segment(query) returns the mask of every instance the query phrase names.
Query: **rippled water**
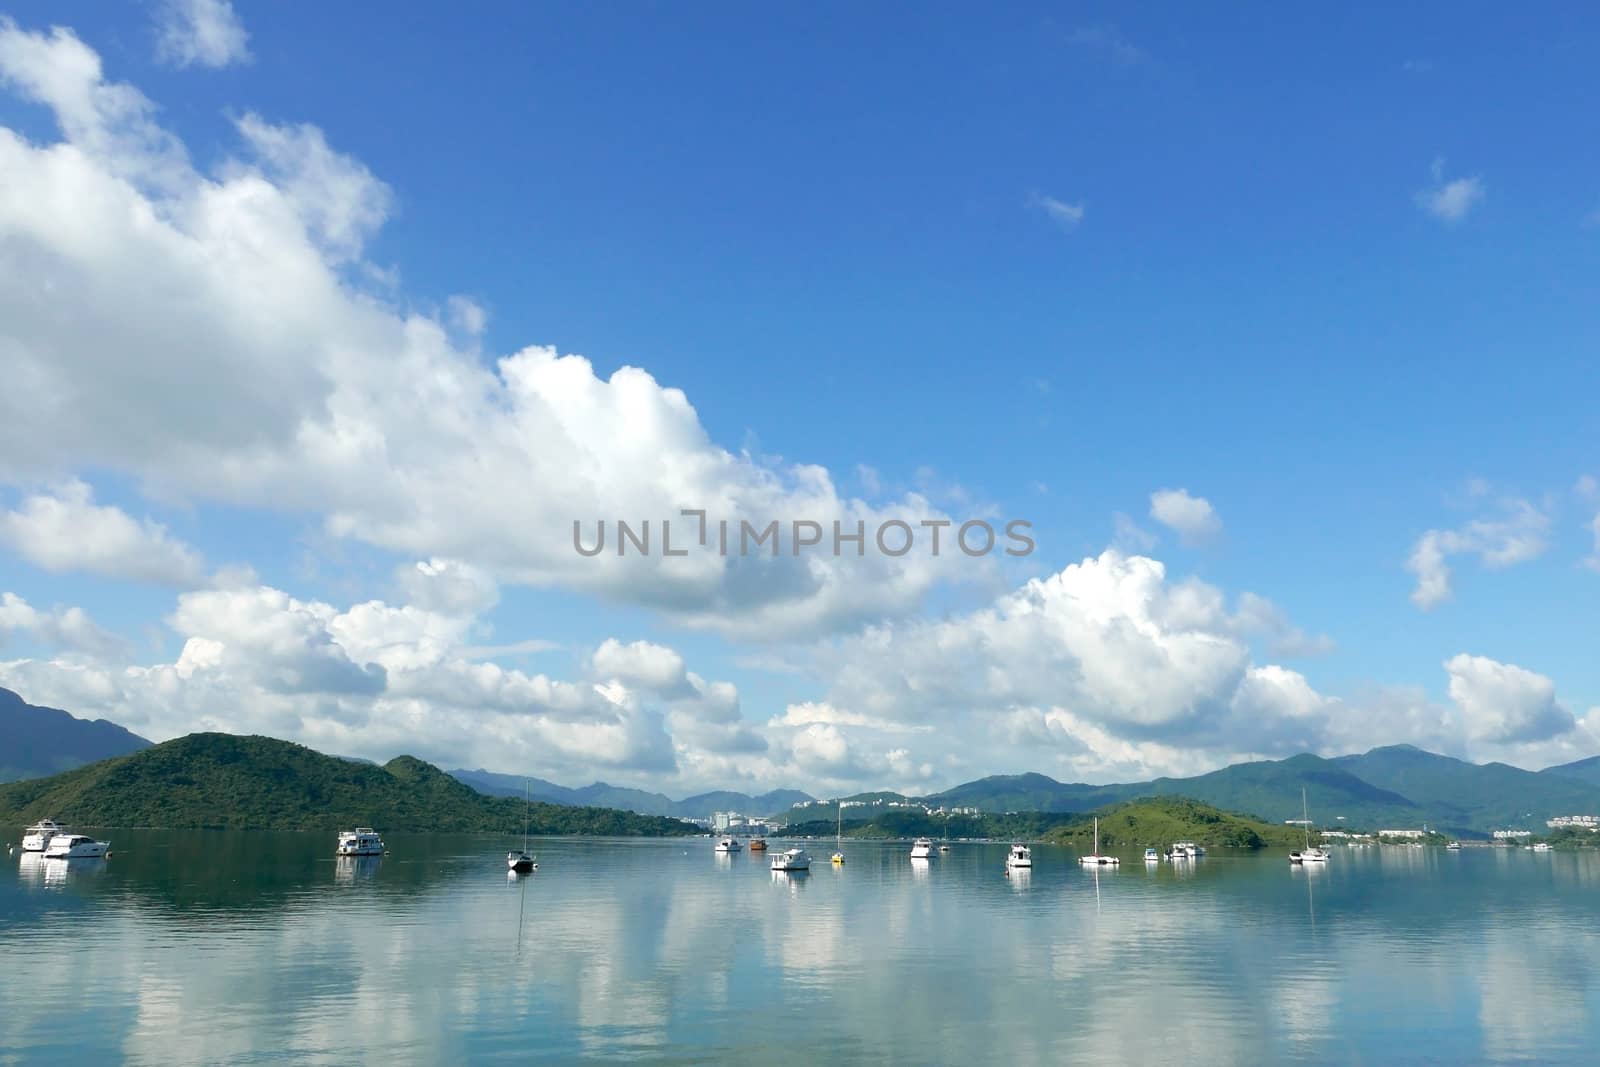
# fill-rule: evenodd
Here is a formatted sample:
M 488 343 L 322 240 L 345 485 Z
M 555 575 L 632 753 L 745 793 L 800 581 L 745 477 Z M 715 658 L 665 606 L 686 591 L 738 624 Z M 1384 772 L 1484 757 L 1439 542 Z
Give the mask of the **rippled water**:
M 810 875 L 773 875 L 760 855 L 714 856 L 711 841 L 541 840 L 537 874 L 507 876 L 504 839 L 390 835 L 391 856 L 369 861 L 333 860 L 331 835 L 115 831 L 111 860 L 68 863 L 14 856 L 0 880 L 0 1062 L 129 1060 L 149 1063 L 570 1061 L 585 1059 L 747 1063 L 760 1056 L 852 1062 L 1044 1063 L 1175 1058 L 1190 1062 L 1595 1062 L 1600 1030 L 1600 853 L 1395 849 L 1337 850 L 1327 869 L 1291 870 L 1282 853 L 1210 856 L 1183 870 L 1126 856 L 1121 871 L 1096 875 L 1077 868 L 1071 851 L 1038 847 L 1032 875 L 1006 878 L 1003 846 L 962 844 L 930 863 L 910 862 L 905 844 L 848 844 L 842 870 L 825 862 L 832 843 L 818 843 Z

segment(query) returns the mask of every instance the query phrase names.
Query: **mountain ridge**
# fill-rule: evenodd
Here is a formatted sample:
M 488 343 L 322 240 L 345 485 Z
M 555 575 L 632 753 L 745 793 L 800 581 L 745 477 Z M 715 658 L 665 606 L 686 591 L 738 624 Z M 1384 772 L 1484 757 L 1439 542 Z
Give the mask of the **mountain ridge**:
M 0 747 L 0 783 L 52 775 L 100 760 L 150 747 L 151 742 L 108 720 L 79 718 L 64 710 L 30 704 L 14 691 L 0 687 L 0 737 L 5 741 Z

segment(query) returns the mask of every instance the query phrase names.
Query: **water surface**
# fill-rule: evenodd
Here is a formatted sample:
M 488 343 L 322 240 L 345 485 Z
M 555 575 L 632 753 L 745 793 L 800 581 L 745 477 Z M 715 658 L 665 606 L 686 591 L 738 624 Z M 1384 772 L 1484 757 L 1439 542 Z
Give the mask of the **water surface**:
M 934 861 L 912 863 L 903 844 L 848 843 L 842 869 L 825 862 L 833 844 L 817 841 L 810 875 L 773 875 L 760 855 L 716 856 L 710 840 L 539 840 L 539 872 L 508 877 L 501 838 L 389 834 L 387 858 L 335 861 L 328 834 L 114 831 L 112 859 L 69 863 L 11 855 L 0 885 L 0 1062 L 329 1063 L 632 1060 L 672 1063 L 749 1063 L 762 1056 L 848 1063 L 1240 1062 L 1335 1063 L 1592 1062 L 1600 1039 L 1600 854 L 1386 848 L 1337 850 L 1326 869 L 1290 869 L 1282 852 L 1213 855 L 1189 866 L 1147 866 L 1130 852 L 1118 872 L 1080 871 L 1070 850 L 1037 847 L 1031 875 L 1006 877 L 1003 845 L 958 844 Z

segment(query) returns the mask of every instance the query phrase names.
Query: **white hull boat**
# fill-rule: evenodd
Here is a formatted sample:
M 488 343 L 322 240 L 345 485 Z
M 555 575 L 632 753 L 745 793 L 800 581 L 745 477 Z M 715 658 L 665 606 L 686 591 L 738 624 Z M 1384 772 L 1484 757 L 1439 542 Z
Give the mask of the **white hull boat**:
M 44 852 L 45 859 L 82 859 L 101 858 L 109 854 L 110 843 L 95 840 L 86 836 L 69 834 L 57 834 L 51 840 Z
M 737 839 L 730 837 L 726 837 L 719 840 L 715 847 L 715 851 L 719 853 L 736 853 L 740 851 L 742 847 Z
M 1013 869 L 1031 869 L 1031 850 L 1026 846 L 1019 844 L 1013 844 L 1006 860 L 1007 867 Z
M 1302 792 L 1303 812 L 1302 826 L 1305 834 L 1305 847 L 1301 850 L 1291 851 L 1289 859 L 1290 865 L 1319 864 L 1329 862 L 1329 853 L 1322 848 L 1310 846 L 1309 835 L 1310 822 L 1305 790 L 1303 788 Z
M 32 852 L 43 853 L 53 837 L 67 833 L 64 828 L 50 820 L 42 820 L 35 825 L 27 828 L 22 839 L 21 845 L 23 852 Z
M 808 871 L 811 863 L 811 858 L 805 850 L 800 848 L 792 848 L 773 857 L 771 863 L 771 870 L 785 872 Z
M 933 845 L 930 839 L 920 838 L 914 842 L 910 855 L 912 859 L 927 859 L 931 857 L 933 850 Z
M 382 856 L 386 851 L 381 838 L 372 828 L 358 828 L 353 831 L 340 831 L 335 855 L 342 856 Z
M 1096 817 L 1094 823 L 1094 853 L 1079 857 L 1080 866 L 1091 867 L 1120 866 L 1120 859 L 1114 856 L 1103 855 L 1099 853 L 1098 828 L 1098 818 Z

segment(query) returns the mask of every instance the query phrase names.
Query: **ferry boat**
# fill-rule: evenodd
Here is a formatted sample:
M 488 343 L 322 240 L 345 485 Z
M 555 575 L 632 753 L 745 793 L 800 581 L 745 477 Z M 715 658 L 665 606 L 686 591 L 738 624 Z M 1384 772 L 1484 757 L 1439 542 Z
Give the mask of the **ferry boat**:
M 385 852 L 385 846 L 380 836 L 371 828 L 358 828 L 353 831 L 340 831 L 335 855 L 342 856 L 382 856 Z
M 1020 844 L 1014 844 L 1011 848 L 1006 861 L 1006 866 L 1013 869 L 1022 868 L 1031 868 L 1031 850 L 1027 846 Z
M 758 837 L 751 842 L 748 849 L 753 852 L 765 852 L 768 848 L 768 844 L 764 839 Z
M 56 833 L 43 853 L 46 859 L 71 859 L 104 857 L 109 853 L 110 843 L 98 841 L 84 835 Z
M 933 849 L 933 845 L 930 839 L 926 838 L 918 838 L 914 842 L 910 857 L 913 859 L 927 859 L 931 857 Z
M 784 852 L 774 856 L 771 861 L 771 870 L 787 872 L 802 871 L 808 871 L 811 863 L 811 858 L 805 850 L 797 847 L 789 849 Z
M 742 847 L 737 839 L 732 837 L 723 837 L 717 843 L 714 850 L 719 853 L 736 853 L 740 851 Z
M 65 828 L 50 820 L 46 819 L 25 829 L 21 844 L 24 852 L 44 852 L 53 837 L 67 832 Z

